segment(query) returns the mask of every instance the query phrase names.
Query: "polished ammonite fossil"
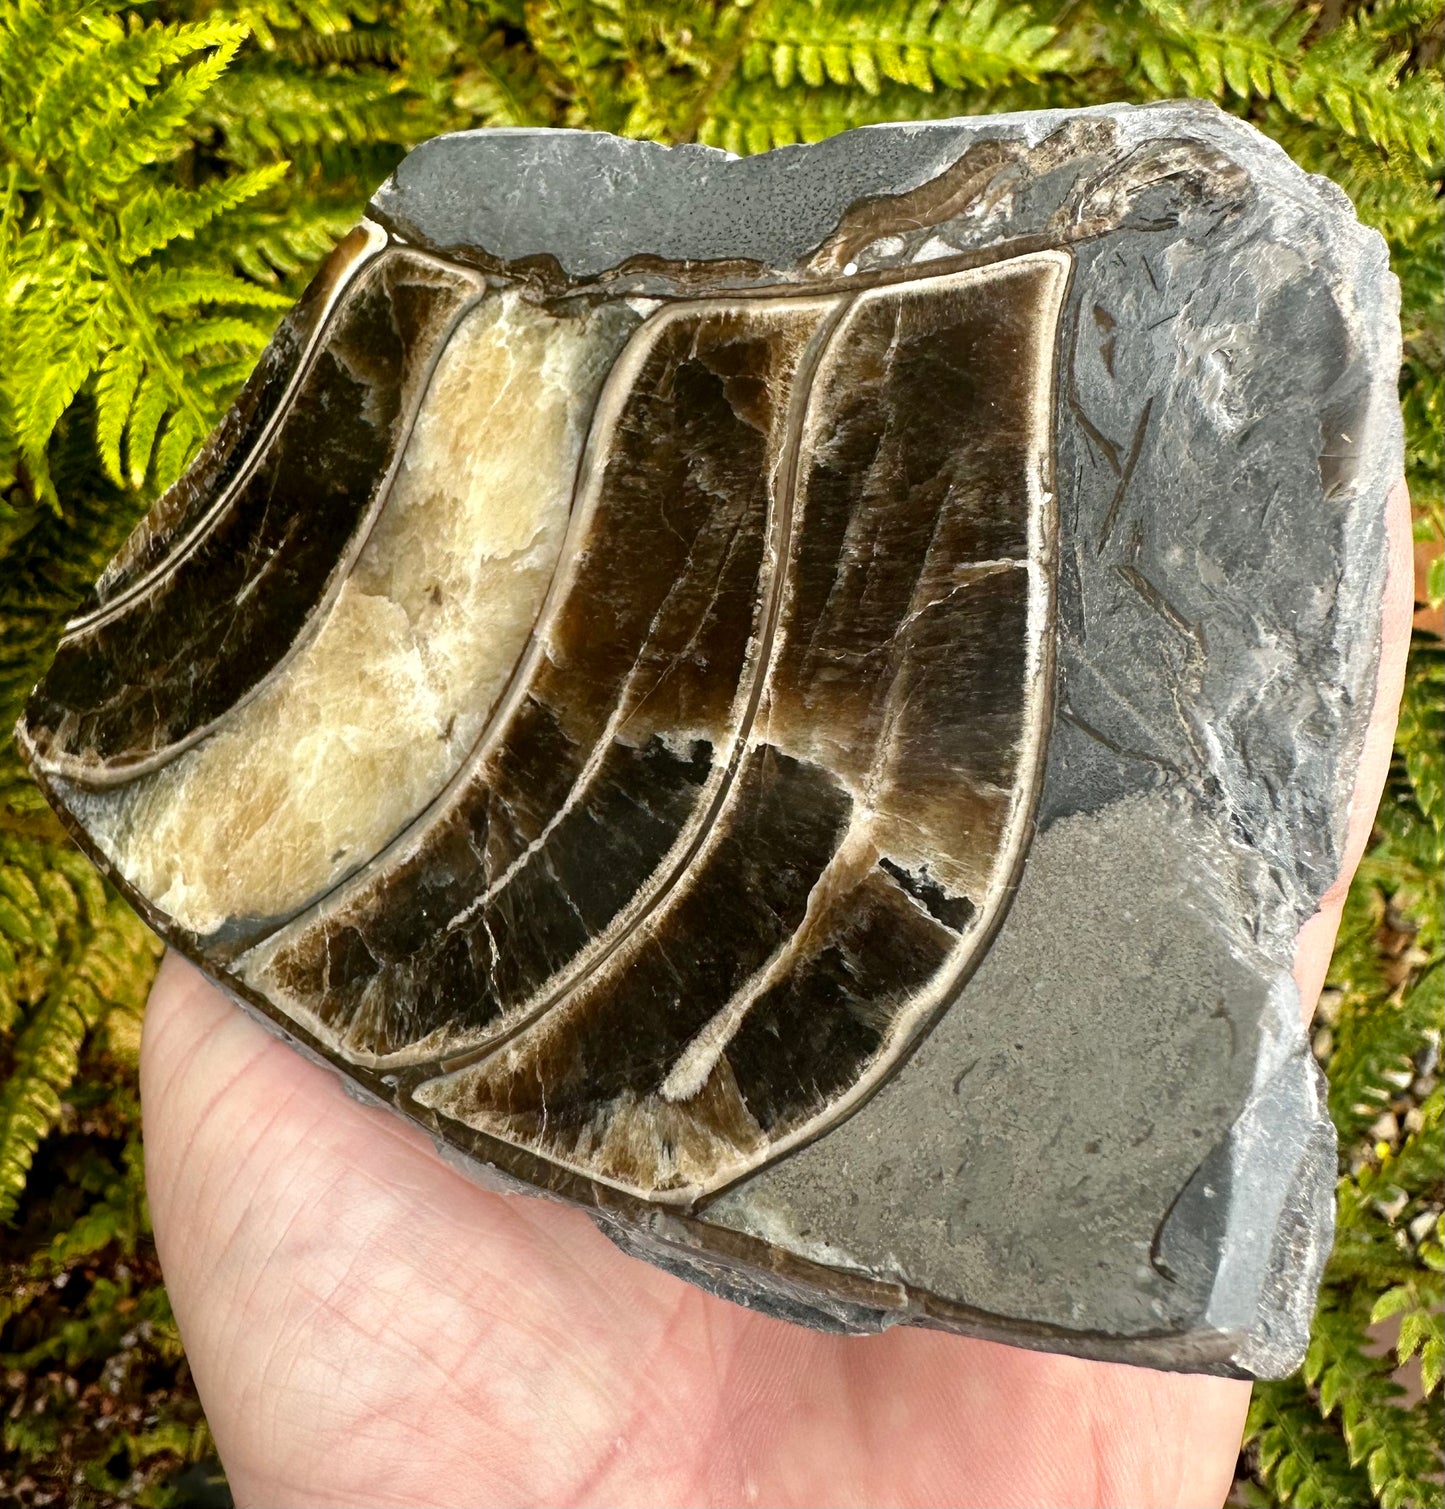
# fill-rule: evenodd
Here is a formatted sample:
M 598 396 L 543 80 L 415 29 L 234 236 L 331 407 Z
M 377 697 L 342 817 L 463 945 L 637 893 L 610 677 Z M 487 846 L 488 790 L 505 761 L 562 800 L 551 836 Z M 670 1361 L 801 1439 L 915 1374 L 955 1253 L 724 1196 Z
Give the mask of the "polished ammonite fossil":
M 474 1173 L 581 1202 L 624 1244 L 724 1293 L 796 1318 L 860 1329 L 906 1319 L 1159 1365 L 1269 1373 L 1294 1362 L 1329 1233 L 1332 1144 L 1287 976 L 1294 934 L 1338 869 L 1352 769 L 1370 707 L 1383 568 L 1383 497 L 1399 466 L 1391 290 L 1379 241 L 1261 137 L 1201 106 L 1164 106 L 875 128 L 749 161 L 575 132 L 477 132 L 431 141 L 406 160 L 279 330 L 229 418 L 105 571 L 28 705 L 19 738 L 52 801 L 159 931 L 268 1022 L 429 1131 Z

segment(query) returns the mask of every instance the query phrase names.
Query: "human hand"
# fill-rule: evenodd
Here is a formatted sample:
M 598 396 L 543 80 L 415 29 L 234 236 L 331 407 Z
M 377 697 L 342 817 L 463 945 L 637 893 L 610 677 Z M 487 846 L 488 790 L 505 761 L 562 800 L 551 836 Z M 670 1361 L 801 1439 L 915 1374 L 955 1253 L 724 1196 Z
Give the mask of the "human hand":
M 685 1504 L 1201 1505 L 1221 1503 L 1231 1482 L 1249 1390 L 1246 1383 L 1093 1363 L 908 1328 L 861 1339 L 814 1333 L 743 1310 L 623 1255 L 576 1209 L 483 1191 L 438 1159 L 420 1132 L 346 1097 L 336 1078 L 274 1040 L 175 955 L 162 966 L 147 1016 L 142 1061 L 148 1187 L 161 1260 L 195 1377 L 238 1503 L 266 1505 Z M 1402 487 L 1392 496 L 1392 562 L 1377 713 L 1361 766 L 1345 874 L 1301 934 L 1295 973 L 1308 1011 L 1324 978 L 1348 878 L 1359 859 L 1388 765 L 1410 617 L 1408 505 Z

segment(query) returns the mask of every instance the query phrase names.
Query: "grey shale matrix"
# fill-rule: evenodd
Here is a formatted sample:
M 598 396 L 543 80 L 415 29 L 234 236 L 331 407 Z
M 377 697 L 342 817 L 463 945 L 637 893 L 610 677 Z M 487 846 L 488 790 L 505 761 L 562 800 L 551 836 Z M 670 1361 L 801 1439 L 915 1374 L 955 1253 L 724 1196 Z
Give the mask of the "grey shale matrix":
M 623 1248 L 732 1299 L 802 1323 L 855 1331 L 908 1321 L 1091 1357 L 1266 1377 L 1297 1364 L 1331 1233 L 1335 1146 L 1289 972 L 1297 933 L 1339 871 L 1355 769 L 1373 703 L 1385 567 L 1385 496 L 1401 472 L 1397 292 L 1380 238 L 1358 226 L 1342 193 L 1212 107 L 1173 103 L 869 128 L 748 159 L 579 132 L 506 129 L 436 138 L 408 157 L 278 331 L 233 412 L 105 570 L 28 705 L 19 736 L 36 776 L 77 837 L 156 929 L 270 1027 L 433 1135 L 441 1152 L 483 1183 L 581 1204 Z

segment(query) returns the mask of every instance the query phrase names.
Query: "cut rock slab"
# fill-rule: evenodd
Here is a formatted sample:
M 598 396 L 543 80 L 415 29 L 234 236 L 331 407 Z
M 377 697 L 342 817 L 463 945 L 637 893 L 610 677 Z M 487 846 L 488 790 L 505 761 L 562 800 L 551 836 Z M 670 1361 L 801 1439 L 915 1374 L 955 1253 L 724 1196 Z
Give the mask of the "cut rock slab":
M 1340 870 L 1355 771 L 1374 697 L 1385 567 L 1385 497 L 1401 470 L 1397 293 L 1380 239 L 1357 224 L 1342 193 L 1213 107 L 1182 103 L 873 127 L 747 160 L 572 131 L 475 131 L 424 143 L 402 165 L 281 327 L 233 412 L 102 575 L 29 703 L 18 738 L 56 810 L 157 930 L 270 1027 L 433 1136 L 442 1153 L 483 1183 L 581 1204 L 622 1247 L 733 1300 L 806 1324 L 853 1331 L 911 1322 L 1084 1356 L 1225 1374 L 1278 1376 L 1298 1364 L 1331 1231 L 1335 1146 L 1289 971 L 1298 932 Z

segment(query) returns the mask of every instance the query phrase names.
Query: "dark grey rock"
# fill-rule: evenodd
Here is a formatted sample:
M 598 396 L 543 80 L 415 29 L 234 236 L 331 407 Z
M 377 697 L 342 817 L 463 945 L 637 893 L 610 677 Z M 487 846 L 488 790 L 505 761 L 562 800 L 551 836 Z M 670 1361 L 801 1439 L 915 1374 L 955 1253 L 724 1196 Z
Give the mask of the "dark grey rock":
M 775 321 L 765 354 L 715 357 L 805 386 L 849 286 L 905 289 L 925 275 L 1034 256 L 1038 288 L 1070 258 L 1062 307 L 1033 291 L 1020 320 L 1058 311 L 1049 444 L 1031 481 L 1028 551 L 953 563 L 984 575 L 999 568 L 1032 572 L 1014 607 L 1054 700 L 1012 776 L 1036 832 L 1021 868 L 999 868 L 983 899 L 884 848 L 878 891 L 918 933 L 909 965 L 931 979 L 953 980 L 936 1016 L 900 1037 L 875 1086 L 860 1049 L 799 1048 L 804 1082 L 852 1053 L 819 1119 L 688 1182 L 670 1166 L 675 1107 L 696 1101 L 719 1060 L 658 1034 L 661 1090 L 606 1014 L 592 1041 L 565 1013 L 596 980 L 628 975 L 607 961 L 492 1040 L 455 1019 L 425 1017 L 458 984 L 451 931 L 472 916 L 479 812 L 457 804 L 467 766 L 385 843 L 350 857 L 346 874 L 269 910 L 178 922 L 187 887 L 140 880 L 114 815 L 129 777 L 30 743 L 41 778 L 68 820 L 164 934 L 357 1095 L 407 1114 L 432 1134 L 442 1155 L 491 1188 L 547 1194 L 588 1208 L 614 1242 L 721 1296 L 793 1321 L 849 1332 L 916 1322 L 1024 1345 L 1161 1367 L 1276 1377 L 1301 1356 L 1333 1225 L 1334 1139 L 1290 974 L 1295 944 L 1344 855 L 1352 785 L 1375 694 L 1385 562 L 1385 497 L 1400 473 L 1398 295 L 1381 238 L 1361 227 L 1337 188 L 1296 168 L 1275 144 L 1209 106 L 1175 103 L 872 128 L 742 160 L 576 132 L 477 132 L 419 146 L 375 197 L 366 256 L 440 257 L 478 309 L 505 287 L 523 328 L 542 309 L 560 330 L 601 310 L 642 324 L 659 309 L 730 298 L 759 327 Z M 847 718 L 835 715 L 814 767 L 798 747 L 758 779 L 762 790 L 786 768 L 797 789 L 790 817 L 825 853 L 853 831 Z M 668 800 L 684 805 L 738 728 L 664 727 L 656 766 L 678 772 Z M 948 656 L 916 659 L 983 686 L 996 646 L 981 627 L 947 640 Z M 734 429 L 704 461 L 708 487 L 765 426 L 743 402 L 718 410 Z M 540 1131 L 513 1105 L 513 1089 L 545 1071 L 573 1100 L 541 1098 Z M 649 912 L 614 949 L 663 935 L 667 958 L 684 959 L 695 934 L 666 935 Z M 678 1000 L 736 961 L 689 956 Z M 643 1148 L 626 1178 L 596 1150 L 609 1138 Z M 823 948 L 790 941 L 771 961 L 806 973 Z M 333 592 L 319 565 L 302 609 L 319 620 Z M 572 1082 L 592 1078 L 624 1086 L 601 1111 Z M 826 675 L 798 684 L 793 717 L 830 691 Z M 635 839 L 580 853 L 594 878 Z M 996 390 L 1023 348 L 994 338 Z M 131 611 L 141 587 L 93 615 L 102 630 Z M 863 996 L 855 1021 L 873 1025 L 897 1004 Z M 815 296 L 796 330 L 777 292 Z M 933 976 L 916 958 L 929 946 L 958 965 Z M 546 1032 L 574 1031 L 573 1056 L 551 1055 Z M 140 812 L 176 802 L 165 772 Z M 898 619 L 900 645 L 941 597 Z M 757 498 L 736 524 L 739 539 L 766 514 Z M 634 325 L 613 319 L 609 363 Z M 964 869 L 968 843 L 933 852 Z M 163 559 L 160 527 L 146 541 L 146 561 Z M 845 997 L 861 967 L 829 977 Z
M 1299 1001 L 1284 959 L 1273 963 L 1238 926 L 1243 870 L 1181 795 L 1161 792 L 1124 798 L 1095 813 L 1061 817 L 1037 837 L 1007 923 L 960 1000 L 883 1090 L 843 1126 L 719 1198 L 705 1216 L 820 1263 L 908 1284 L 952 1303 L 1094 1339 L 1083 1351 L 1128 1361 L 1142 1343 L 1150 1361 L 1256 1371 L 1252 1363 L 1281 1357 L 1265 1350 L 1265 1334 L 1284 1331 L 1297 1359 L 1332 1230 L 1333 1138 L 1299 1022 Z M 1292 1243 L 1284 1294 L 1271 1286 L 1280 1232 Z

